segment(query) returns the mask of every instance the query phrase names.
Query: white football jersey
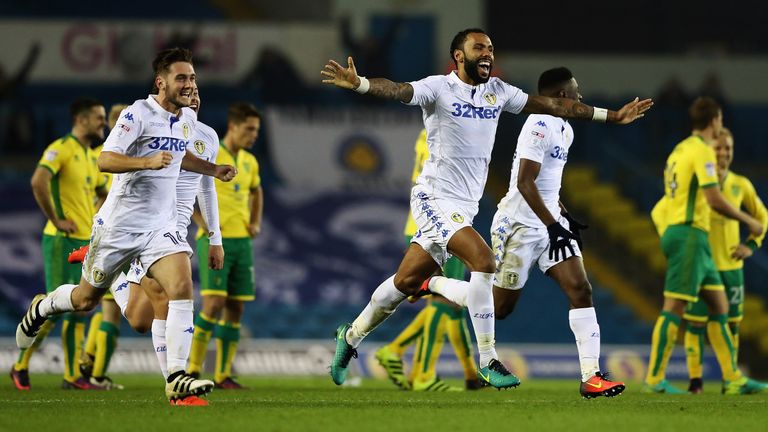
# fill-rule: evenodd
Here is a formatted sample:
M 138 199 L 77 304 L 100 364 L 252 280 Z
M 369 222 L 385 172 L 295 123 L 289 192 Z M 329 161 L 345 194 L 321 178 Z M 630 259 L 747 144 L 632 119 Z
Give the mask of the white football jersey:
M 165 151 L 172 153 L 172 161 L 169 166 L 158 170 L 142 170 L 115 175 L 113 184 L 106 200 L 97 215 L 109 226 L 121 231 L 142 232 L 152 231 L 167 227 L 169 223 L 177 221 L 176 198 L 176 185 L 182 161 L 195 131 L 196 115 L 194 111 L 188 108 L 182 108 L 179 118 L 165 110 L 158 104 L 152 94 L 146 99 L 138 100 L 122 111 L 118 121 L 104 143 L 103 152 L 113 152 L 133 157 L 149 157 L 158 152 Z
M 527 159 L 542 164 L 535 184 L 547 208 L 556 221 L 560 213 L 559 200 L 559 192 L 561 188 L 563 171 L 574 136 L 571 125 L 561 118 L 548 115 L 534 114 L 528 117 L 519 135 L 511 173 L 509 190 L 506 195 L 499 203 L 498 208 L 515 221 L 531 227 L 544 227 L 543 223 L 529 206 L 517 188 L 517 181 L 521 159 Z
M 178 228 L 186 231 L 191 221 L 196 196 L 202 191 L 201 184 L 204 178 L 210 179 L 212 182 L 212 177 L 181 169 L 176 186 L 177 196 Z M 217 133 L 211 128 L 203 123 L 198 121 L 196 124 L 195 134 L 191 140 L 188 149 L 193 155 L 215 164 L 219 146 L 219 139 Z M 215 187 L 212 192 L 214 196 L 210 197 L 210 190 L 206 189 L 205 193 L 209 194 L 208 199 L 204 202 L 217 202 Z M 218 208 L 214 209 L 218 214 Z M 218 230 L 217 225 L 214 229 Z M 207 211 L 202 210 L 204 214 Z
M 527 103 L 528 95 L 521 90 L 494 77 L 484 84 L 474 86 L 461 81 L 454 71 L 446 75 L 432 76 L 410 83 L 415 91 L 409 105 L 418 105 L 422 108 L 424 124 L 427 132 L 427 141 L 429 156 L 416 183 L 429 188 L 437 196 L 474 205 L 480 200 L 485 184 L 498 121 L 502 111 L 519 114 Z

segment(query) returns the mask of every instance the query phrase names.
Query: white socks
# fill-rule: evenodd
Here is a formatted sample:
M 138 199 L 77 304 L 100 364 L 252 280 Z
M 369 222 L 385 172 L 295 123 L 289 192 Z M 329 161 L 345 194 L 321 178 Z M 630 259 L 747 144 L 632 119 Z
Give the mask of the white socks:
M 429 286 L 430 291 L 434 292 L 459 305 L 466 307 L 467 305 L 469 289 L 469 283 L 464 281 L 449 278 L 442 276 L 435 276 L 430 279 Z
M 155 319 L 153 321 L 151 330 L 152 336 L 152 341 L 161 371 L 166 380 L 168 377 L 167 355 L 166 336 L 166 320 L 161 320 Z
M 569 319 L 570 327 L 575 336 L 579 357 L 582 376 L 582 381 L 587 381 L 599 371 L 600 341 L 600 329 L 597 321 L 594 307 L 587 308 L 571 309 L 569 312 Z
M 51 315 L 74 311 L 74 307 L 71 298 L 72 292 L 77 285 L 69 284 L 65 284 L 58 287 L 39 303 L 38 310 L 41 316 L 46 317 Z
M 391 315 L 397 307 L 407 296 L 399 291 L 394 284 L 394 275 L 379 285 L 372 295 L 371 300 L 358 317 L 353 322 L 346 335 L 346 340 L 353 348 L 357 348 L 362 340 L 374 329 Z
M 479 362 L 478 366 L 482 368 L 486 367 L 492 359 L 499 359 L 495 349 L 495 327 L 494 304 L 492 289 L 493 283 L 493 273 L 472 272 L 468 286 L 467 305 L 478 345 L 479 357 Z
M 121 311 L 122 315 L 125 316 L 125 311 L 129 302 L 130 290 L 130 285 L 124 272 L 121 272 L 115 279 L 109 289 Z
M 178 371 L 186 369 L 188 359 L 192 342 L 194 328 L 193 321 L 194 317 L 193 312 L 193 300 L 170 300 L 168 306 L 168 314 L 166 322 L 167 362 L 167 372 L 171 374 Z

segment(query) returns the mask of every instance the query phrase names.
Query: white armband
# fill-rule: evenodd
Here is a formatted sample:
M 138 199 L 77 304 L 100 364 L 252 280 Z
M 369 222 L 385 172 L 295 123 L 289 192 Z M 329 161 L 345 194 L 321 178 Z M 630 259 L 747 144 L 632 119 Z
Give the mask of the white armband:
M 363 94 L 367 93 L 370 87 L 370 83 L 368 79 L 367 78 L 363 76 L 359 76 L 358 78 L 360 79 L 360 83 L 358 87 L 353 90 L 357 92 L 358 93 Z
M 608 111 L 607 109 L 594 107 L 593 110 L 593 114 L 592 121 L 601 122 L 606 122 L 607 120 Z

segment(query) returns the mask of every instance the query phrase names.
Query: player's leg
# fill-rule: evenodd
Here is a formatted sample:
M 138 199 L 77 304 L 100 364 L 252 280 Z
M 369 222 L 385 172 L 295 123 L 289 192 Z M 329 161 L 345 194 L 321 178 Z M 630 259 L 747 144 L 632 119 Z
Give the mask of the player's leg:
M 450 386 L 439 378 L 436 372 L 436 368 L 439 357 L 443 347 L 448 325 L 453 308 L 445 301 L 432 301 L 432 307 L 435 311 L 425 324 L 419 356 L 422 360 L 418 370 L 414 377 L 413 386 L 413 391 L 436 391 L 440 392 L 451 391 L 459 391 L 463 389 Z
M 232 378 L 232 367 L 239 343 L 240 335 L 240 324 L 244 308 L 244 300 L 240 300 L 236 295 L 227 298 L 221 320 L 218 322 L 214 332 L 214 336 L 216 340 L 216 351 L 215 374 L 214 378 L 217 388 L 226 389 L 243 389 L 244 387 Z
M 40 329 L 32 345 L 28 348 L 23 348 L 19 350 L 19 354 L 16 361 L 11 369 L 10 375 L 15 387 L 20 390 L 29 390 L 31 387 L 29 376 L 29 363 L 32 356 L 34 354 L 50 332 L 54 328 L 57 321 L 56 316 L 46 322 Z
M 703 392 L 703 356 L 706 334 L 706 324 L 708 320 L 709 312 L 706 302 L 702 299 L 700 294 L 699 301 L 688 303 L 685 313 L 683 317 L 686 322 L 686 327 L 684 339 L 684 344 L 686 355 L 686 363 L 689 375 L 689 385 L 688 392 L 692 394 L 699 394 Z
M 189 359 L 188 372 L 193 376 L 199 377 L 202 372 L 209 343 L 213 335 L 216 324 L 225 305 L 227 293 L 227 281 L 232 268 L 232 260 L 227 249 L 228 244 L 224 242 L 225 255 L 223 268 L 219 270 L 208 269 L 208 257 L 209 243 L 207 237 L 203 236 L 197 240 L 197 251 L 198 257 L 202 302 L 202 308 L 195 318 L 193 340 Z
M 424 323 L 428 313 L 429 299 L 425 305 L 416 316 L 396 338 L 388 344 L 383 346 L 376 351 L 375 357 L 386 372 L 388 377 L 395 385 L 404 390 L 410 390 L 411 384 L 404 374 L 403 357 L 408 347 L 418 341 L 423 332 Z
M 112 297 L 105 296 L 102 303 L 103 318 L 98 329 L 97 338 L 97 347 L 93 364 L 92 375 L 89 380 L 91 384 L 101 389 L 107 390 L 116 389 L 123 389 L 122 385 L 114 383 L 106 374 L 111 359 L 117 346 L 117 340 L 119 336 L 119 327 L 121 315 L 120 309 Z
M 101 311 L 98 311 L 91 317 L 86 336 L 85 344 L 80 362 L 80 366 L 81 375 L 86 379 L 90 379 L 92 373 L 94 360 L 96 355 L 98 331 L 102 320 L 103 315 Z
M 336 337 L 336 350 L 331 366 L 331 374 L 333 381 L 340 386 L 346 379 L 348 365 L 351 358 L 357 356 L 356 348 L 367 335 L 393 313 L 399 304 L 409 295 L 418 292 L 423 282 L 436 271 L 439 267 L 433 258 L 419 245 L 411 243 L 408 248 L 396 274 L 390 277 L 380 284 L 373 293 L 370 301 L 358 317 L 351 324 L 342 324 L 337 328 Z

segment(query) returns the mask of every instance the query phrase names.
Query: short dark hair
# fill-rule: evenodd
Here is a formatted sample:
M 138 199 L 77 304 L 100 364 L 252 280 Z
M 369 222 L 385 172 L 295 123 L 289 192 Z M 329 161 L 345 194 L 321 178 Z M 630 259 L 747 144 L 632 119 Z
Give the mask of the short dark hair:
M 84 114 L 91 110 L 93 107 L 100 106 L 104 106 L 101 102 L 93 98 L 86 97 L 82 97 L 74 101 L 70 106 L 70 116 L 73 123 L 79 115 Z
M 557 67 L 546 71 L 541 74 L 538 81 L 538 93 L 541 94 L 546 91 L 550 90 L 554 90 L 572 79 L 574 74 L 566 67 Z
M 228 121 L 238 124 L 246 121 L 248 117 L 256 117 L 260 119 L 262 116 L 260 112 L 253 104 L 245 102 L 238 102 L 231 104 L 228 110 Z
M 458 65 L 454 57 L 453 58 L 454 51 L 462 49 L 463 45 L 466 41 L 467 37 L 470 33 L 478 33 L 488 35 L 483 29 L 479 28 L 469 28 L 461 31 L 456 34 L 453 39 L 451 43 L 450 50 L 449 54 L 455 65 Z
M 721 107 L 713 98 L 707 97 L 698 97 L 693 102 L 689 109 L 689 116 L 691 120 L 692 128 L 695 130 L 701 130 L 707 128 L 711 123 L 721 112 Z
M 175 47 L 173 48 L 166 49 L 158 53 L 152 63 L 154 74 L 156 76 L 162 73 L 168 72 L 172 64 L 178 62 L 183 62 L 192 63 L 192 55 L 191 51 L 185 48 Z

